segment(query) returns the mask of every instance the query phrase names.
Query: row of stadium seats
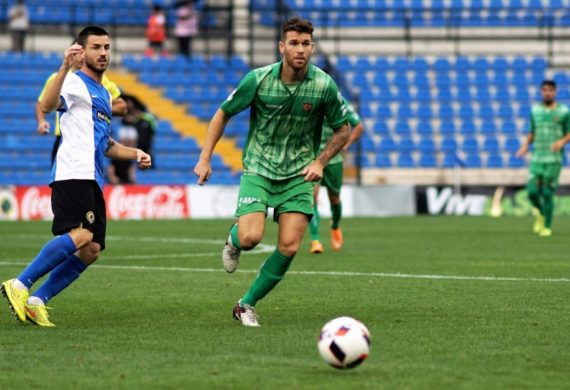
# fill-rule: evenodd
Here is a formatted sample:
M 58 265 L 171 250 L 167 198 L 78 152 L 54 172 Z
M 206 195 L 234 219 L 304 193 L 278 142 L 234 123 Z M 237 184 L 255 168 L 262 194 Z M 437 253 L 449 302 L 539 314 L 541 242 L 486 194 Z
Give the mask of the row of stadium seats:
M 545 77 L 547 64 L 543 58 L 509 57 L 460 57 L 454 60 L 443 58 L 359 57 L 349 56 L 333 59 L 333 63 L 353 89 L 359 91 L 360 103 L 359 111 L 366 124 L 366 132 L 361 142 L 364 153 L 360 162 L 365 166 L 394 167 L 449 167 L 451 163 L 469 168 L 476 167 L 520 167 L 525 162 L 513 156 L 520 145 L 520 139 L 528 131 L 527 124 L 531 106 L 539 97 L 539 85 Z M 245 70 L 227 66 L 224 75 L 211 69 L 202 70 L 202 76 L 215 77 L 215 83 L 180 83 L 183 73 L 173 75 L 160 71 L 154 73 L 148 70 L 151 64 L 130 69 L 139 72 L 139 79 L 152 86 L 165 88 L 166 96 L 180 103 L 188 103 L 189 113 L 207 121 L 234 87 Z M 234 137 L 241 148 L 245 144 L 248 128 L 247 113 L 242 113 L 228 124 L 226 136 Z M 127 68 L 134 60 L 126 59 Z M 457 157 L 465 154 L 465 159 Z
M 348 26 L 405 27 L 409 24 L 414 27 L 444 27 L 459 25 L 469 27 L 487 27 L 510 26 L 533 27 L 546 25 L 559 26 L 570 26 L 569 10 L 570 4 L 568 0 L 377 0 L 290 0 L 285 2 L 291 11 L 314 20 L 321 26 Z M 158 0 L 150 2 L 146 0 L 110 0 L 105 2 L 105 7 L 101 7 L 96 0 L 46 0 L 39 2 L 28 2 L 31 22 L 40 24 L 107 25 L 142 26 L 146 25 L 153 4 L 161 4 L 166 9 L 168 24 L 172 26 L 175 21 L 174 2 L 166 0 Z M 275 11 L 279 7 L 276 0 L 250 0 L 250 6 L 257 11 L 259 21 L 264 24 L 274 26 L 277 18 Z M 196 6 L 201 15 L 201 25 L 206 26 L 215 26 L 218 22 L 213 13 L 207 12 L 203 1 L 198 1 Z M 0 6 L 0 23 L 7 23 L 7 4 Z
M 314 21 L 321 27 L 331 26 L 348 27 L 394 27 L 398 28 L 415 27 L 445 28 L 451 26 L 476 27 L 537 27 L 546 25 L 553 26 L 570 26 L 568 6 L 570 6 L 568 0 L 406 0 L 402 1 L 390 0 L 288 0 L 286 9 L 291 13 L 295 13 Z M 251 2 L 257 13 L 257 20 L 264 25 L 275 25 L 277 16 L 275 9 L 283 9 L 278 0 L 258 0 Z
M 50 173 L 50 155 L 53 142 L 52 135 L 42 136 L 36 134 L 37 123 L 34 118 L 34 108 L 37 97 L 46 79 L 61 64 L 61 55 L 57 53 L 51 54 L 13 53 L 0 53 L 0 65 L 5 70 L 0 76 L 0 98 L 4 102 L 0 107 L 0 185 L 15 184 L 47 184 Z M 140 183 L 151 184 L 184 184 L 196 181 L 191 169 L 198 159 L 199 147 L 193 138 L 182 138 L 169 121 L 159 120 L 154 145 L 154 169 L 149 172 L 138 172 L 137 179 Z M 228 61 L 220 57 L 214 57 L 208 60 L 196 55 L 192 63 L 204 63 L 200 68 L 206 73 L 214 68 L 222 72 L 223 66 L 219 63 L 231 64 L 230 69 L 240 69 L 247 70 L 247 66 L 241 58 L 233 58 Z M 210 182 L 216 184 L 236 184 L 238 179 L 223 162 L 219 155 L 214 155 L 212 163 L 216 171 Z M 186 58 L 173 57 L 165 61 L 140 58 L 126 58 L 126 63 L 135 66 L 142 64 L 142 68 L 156 67 L 156 61 L 173 69 L 188 62 Z M 113 119 L 113 131 L 117 132 L 121 121 Z M 224 99 L 228 91 L 224 91 Z M 53 129 L 53 114 L 51 118 Z
M 63 24 L 86 25 L 92 24 L 103 25 L 145 26 L 151 13 L 152 5 L 156 4 L 162 6 L 166 12 L 168 24 L 174 26 L 176 19 L 175 15 L 174 2 L 169 0 L 106 0 L 103 8 L 99 0 L 44 0 L 25 3 L 29 10 L 30 22 L 36 24 Z M 202 26 L 216 25 L 216 20 L 213 14 L 202 14 L 201 22 Z M 7 23 L 7 4 L 12 1 L 0 3 L 0 23 Z M 203 1 L 196 1 L 195 6 L 200 13 L 203 7 Z
M 350 87 L 360 91 L 360 112 L 365 124 L 365 133 L 361 140 L 362 152 L 359 162 L 365 167 L 400 168 L 423 167 L 427 168 L 459 166 L 469 168 L 487 167 L 494 168 L 524 166 L 524 161 L 514 157 L 527 126 L 530 105 L 537 97 L 537 87 L 534 83 L 546 76 L 546 63 L 540 58 L 475 57 L 446 61 L 442 58 L 418 58 L 407 60 L 401 58 L 341 57 L 334 61 L 350 85 L 364 69 L 371 81 Z M 164 93 L 175 101 L 187 104 L 189 112 L 206 122 L 248 68 L 244 61 L 235 57 L 223 63 L 227 66 L 214 65 L 219 59 L 202 60 L 209 65 L 198 69 L 178 70 L 179 58 L 160 59 L 162 65 L 174 70 L 179 82 L 162 82 L 167 78 L 167 73 L 159 72 L 155 62 L 138 57 L 125 56 L 123 64 L 129 70 L 137 73 L 142 81 L 164 89 Z M 7 78 L 0 80 L 1 91 L 11 99 L 0 108 L 0 147 L 3 156 L 10 156 L 0 160 L 1 181 L 19 174 L 38 181 L 49 171 L 50 138 L 34 135 L 35 123 L 32 116 L 36 96 L 19 85 L 16 78 Z M 160 121 L 155 144 L 156 170 L 138 175 L 140 182 L 194 182 L 191 168 L 200 149 L 193 139 L 181 137 L 168 121 Z M 512 76 L 521 72 L 533 75 L 520 80 L 520 85 L 516 89 L 507 88 L 508 94 L 491 87 L 486 99 L 477 99 L 477 87 L 470 84 L 466 90 L 474 93 L 471 99 L 456 99 L 458 91 L 463 91 L 458 77 L 449 77 L 449 95 L 436 81 L 446 67 L 458 69 L 464 67 L 479 74 L 486 73 L 493 77 L 499 72 Z M 379 73 L 387 74 L 391 83 L 396 81 L 392 76 L 406 72 L 410 90 L 415 90 L 405 99 L 385 100 L 382 87 L 375 84 L 374 80 Z M 234 138 L 241 147 L 245 144 L 248 127 L 248 113 L 244 112 L 231 120 L 225 135 Z M 36 59 L 30 59 L 19 68 L 7 66 L 6 73 L 13 74 L 34 70 L 46 78 L 54 67 L 48 60 L 43 68 Z M 236 183 L 237 179 L 217 156 L 214 161 L 218 174 L 212 182 Z M 570 80 L 564 72 L 554 74 L 554 78 L 564 86 L 570 86 Z M 215 73 L 217 78 L 210 85 L 193 81 L 209 77 Z M 16 63 L 10 54 L 2 54 L 0 63 Z M 29 84 L 28 89 L 39 91 L 44 79 Z M 46 157 L 43 166 L 40 159 L 28 159 L 30 152 Z M 420 73 L 428 80 L 420 86 L 414 83 Z M 420 88 L 430 99 L 419 99 L 417 92 Z M 180 82 L 189 75 L 194 75 L 186 82 Z M 374 67 L 381 63 L 381 71 Z M 157 70 L 158 77 L 150 69 Z M 31 161 L 29 165 L 22 161 Z

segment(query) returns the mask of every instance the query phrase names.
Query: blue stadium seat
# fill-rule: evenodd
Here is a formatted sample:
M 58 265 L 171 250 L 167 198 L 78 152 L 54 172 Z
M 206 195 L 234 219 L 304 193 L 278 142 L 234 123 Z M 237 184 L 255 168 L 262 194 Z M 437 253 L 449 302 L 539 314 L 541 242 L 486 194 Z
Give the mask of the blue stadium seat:
M 408 120 L 413 118 L 414 116 L 414 112 L 411 106 L 405 105 L 400 105 L 397 112 L 398 118 L 401 120 Z
M 411 136 L 411 130 L 408 122 L 404 121 L 398 121 L 395 126 L 395 133 L 401 136 Z
M 465 159 L 465 167 L 468 168 L 481 168 L 482 164 L 480 155 L 478 154 L 468 154 L 466 158 Z
M 417 133 L 422 136 L 427 136 L 431 137 L 433 134 L 433 130 L 432 125 L 430 121 L 421 121 L 417 123 L 416 131 Z
M 501 133 L 505 135 L 516 135 L 517 133 L 517 128 L 515 123 L 510 121 L 506 121 L 508 122 L 503 122 L 503 124 L 501 128 Z
M 458 146 L 455 138 L 444 138 L 441 143 L 441 150 L 446 153 L 454 153 L 457 149 Z
M 454 152 L 450 152 L 452 153 L 446 153 L 444 156 L 443 163 L 443 167 L 446 168 L 453 168 L 459 165 L 461 165 L 459 160 Z
M 462 106 L 459 111 L 459 116 L 460 120 L 465 121 L 472 121 L 474 116 L 473 107 L 469 105 L 470 106 Z
M 380 143 L 377 150 L 382 153 L 390 153 L 396 151 L 396 150 L 398 146 L 395 141 L 391 138 L 386 137 L 386 138 L 381 139 Z
M 486 166 L 489 168 L 503 168 L 503 161 L 501 155 L 497 154 L 490 154 L 487 159 Z
M 386 122 L 382 121 L 382 119 L 375 121 L 374 128 L 374 133 L 383 136 L 387 136 L 391 133 Z
M 445 58 L 439 57 L 441 58 L 437 58 L 433 65 L 434 70 L 439 73 L 444 74 L 448 74 L 451 68 L 451 66 L 447 58 Z
M 398 167 L 403 168 L 415 168 L 416 165 L 414 160 L 411 154 L 403 153 L 404 154 L 401 153 L 398 157 L 398 164 L 397 162 Z
M 487 121 L 493 120 L 495 116 L 493 108 L 491 105 L 481 105 L 479 109 L 478 115 L 482 120 Z
M 452 120 L 454 116 L 454 112 L 452 107 L 450 106 L 442 105 L 444 106 L 440 106 L 439 113 L 439 118 L 443 121 L 450 121 Z
M 510 168 L 521 168 L 525 166 L 525 163 L 523 159 L 519 158 L 514 155 L 512 155 L 509 157 L 508 166 Z
M 432 112 L 431 106 L 420 106 L 417 111 L 416 115 L 419 120 L 424 121 L 429 121 L 432 117 L 433 113 Z
M 484 140 L 483 147 L 483 151 L 494 154 L 495 153 L 499 153 L 500 149 L 499 143 L 497 139 L 493 137 L 489 137 Z
M 519 149 L 521 145 L 520 140 L 516 138 L 506 138 L 504 146 L 504 150 L 512 154 L 516 153 Z
M 416 147 L 414 141 L 410 138 L 402 138 L 399 143 L 398 147 L 398 151 L 401 153 L 410 153 L 414 151 L 415 151 Z
M 419 143 L 418 146 L 418 150 L 422 153 L 432 154 L 436 152 L 436 149 L 434 141 L 432 138 L 422 138 Z
M 419 162 L 419 166 L 423 168 L 436 168 L 437 166 L 437 160 L 434 154 L 430 153 L 426 154 L 421 154 Z
M 445 136 L 452 136 L 456 133 L 455 125 L 453 122 L 449 121 L 443 121 L 441 124 L 440 129 L 440 133 Z
M 474 153 L 478 152 L 479 148 L 478 142 L 476 138 L 468 137 L 466 137 L 463 142 L 462 144 L 462 148 L 464 152 L 470 153 Z
M 377 153 L 376 155 L 375 162 L 375 166 L 381 168 L 388 168 L 392 167 L 392 165 L 391 160 L 389 155 L 384 153 Z
M 465 136 L 472 136 L 476 134 L 476 128 L 474 123 L 470 121 L 466 121 L 468 122 L 463 122 L 461 126 L 461 134 Z
M 392 117 L 392 114 L 391 109 L 389 105 L 379 105 L 376 111 L 376 116 L 378 119 L 383 121 Z
M 481 128 L 481 132 L 482 134 L 487 136 L 491 135 L 495 135 L 497 133 L 497 129 L 496 125 L 494 121 L 485 121 L 487 122 L 483 122 Z

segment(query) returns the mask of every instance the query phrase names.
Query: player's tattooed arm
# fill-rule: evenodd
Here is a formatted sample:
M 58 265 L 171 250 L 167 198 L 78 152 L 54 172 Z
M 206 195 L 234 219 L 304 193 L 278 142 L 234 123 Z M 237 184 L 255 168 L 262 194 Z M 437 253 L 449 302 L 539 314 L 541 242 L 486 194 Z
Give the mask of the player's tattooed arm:
M 350 138 L 350 128 L 348 124 L 345 124 L 334 132 L 333 136 L 329 140 L 326 145 L 325 148 L 318 158 L 323 167 L 327 165 L 331 158 L 332 158 L 341 151 L 344 146 Z
M 345 124 L 334 132 L 333 136 L 328 141 L 324 150 L 318 158 L 301 172 L 305 180 L 314 182 L 320 180 L 322 177 L 324 169 L 332 157 L 336 155 L 348 141 L 350 134 L 350 129 L 348 124 Z

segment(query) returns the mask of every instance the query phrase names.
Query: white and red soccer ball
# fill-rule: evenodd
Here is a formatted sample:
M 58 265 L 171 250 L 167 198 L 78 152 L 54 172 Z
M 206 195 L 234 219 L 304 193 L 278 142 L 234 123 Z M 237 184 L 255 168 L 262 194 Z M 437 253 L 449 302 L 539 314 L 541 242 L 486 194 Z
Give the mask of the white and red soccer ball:
M 341 369 L 353 368 L 359 365 L 368 357 L 370 350 L 370 334 L 366 326 L 359 321 L 349 317 L 340 317 L 330 321 L 324 325 L 321 331 L 318 343 L 318 349 L 322 358 L 333 367 Z

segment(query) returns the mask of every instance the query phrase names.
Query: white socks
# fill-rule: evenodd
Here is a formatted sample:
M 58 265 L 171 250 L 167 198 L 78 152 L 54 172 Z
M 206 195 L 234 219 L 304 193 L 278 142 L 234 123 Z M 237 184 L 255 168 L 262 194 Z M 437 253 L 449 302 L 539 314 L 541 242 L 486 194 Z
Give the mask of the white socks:
M 17 279 L 14 279 L 12 282 L 13 287 L 18 288 L 16 289 L 24 290 L 28 291 L 29 290 L 22 282 Z
M 43 300 L 37 297 L 33 296 L 32 296 L 28 298 L 27 303 L 28 305 L 35 306 L 44 306 L 44 304 Z

